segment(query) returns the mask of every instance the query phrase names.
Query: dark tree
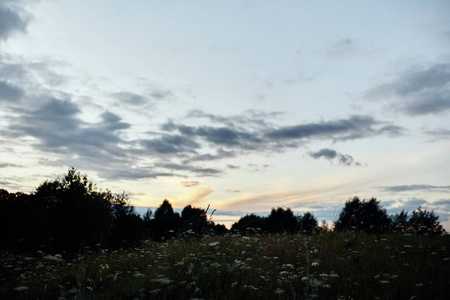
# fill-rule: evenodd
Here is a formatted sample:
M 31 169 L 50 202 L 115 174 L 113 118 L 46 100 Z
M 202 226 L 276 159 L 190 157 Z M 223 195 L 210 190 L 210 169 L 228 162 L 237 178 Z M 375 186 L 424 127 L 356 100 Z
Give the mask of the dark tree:
M 143 217 L 143 220 L 145 224 L 149 224 L 153 217 L 153 213 L 151 209 L 149 207 Z
M 157 210 L 156 208 L 154 219 L 151 220 L 149 229 L 154 240 L 159 241 L 172 237 L 176 236 L 176 235 L 181 227 L 181 219 L 178 213 L 174 213 L 171 203 L 167 199 L 166 198 Z
M 303 216 L 299 217 L 298 227 L 298 231 L 309 234 L 312 234 L 314 230 L 318 229 L 318 224 L 317 220 L 312 213 L 308 212 L 306 212 Z
M 341 231 L 355 229 L 359 231 L 364 231 L 368 233 L 373 233 L 378 234 L 387 230 L 389 225 L 390 221 L 385 209 L 380 206 L 380 202 L 373 198 L 368 201 L 360 201 L 359 197 L 355 197 L 347 201 L 339 216 L 339 217 L 335 224 L 335 229 Z
M 53 181 L 46 181 L 38 187 L 34 195 L 38 203 L 44 203 L 43 211 L 38 214 L 46 219 L 39 223 L 42 231 L 53 241 L 50 245 L 51 251 L 59 251 L 64 250 L 71 253 L 76 253 L 81 251 L 86 247 L 91 247 L 102 243 L 107 239 L 114 218 L 110 214 L 111 205 L 108 193 L 97 192 L 93 183 L 89 181 L 86 175 L 82 175 L 71 167 L 63 179 L 57 179 Z
M 130 205 L 128 197 L 125 193 L 113 195 L 108 192 L 107 194 L 109 201 L 111 204 L 111 214 L 113 218 L 113 222 L 108 244 L 112 248 L 127 248 L 138 245 L 143 238 L 145 230 L 144 222 L 140 216 L 136 212 L 133 206 Z
M 267 230 L 272 233 L 291 232 L 295 232 L 297 225 L 297 219 L 294 215 L 290 208 L 285 209 L 281 207 L 276 208 L 278 209 L 272 209 L 271 213 L 267 219 Z
M 191 230 L 200 235 L 206 231 L 208 227 L 208 221 L 206 216 L 206 212 L 204 209 L 192 207 L 191 205 L 187 205 L 182 211 L 181 217 L 183 225 L 182 230 L 184 231 Z
M 403 210 L 400 213 L 395 215 L 391 217 L 392 229 L 395 232 L 404 232 L 407 230 L 409 222 L 408 213 Z
M 173 218 L 174 214 L 174 212 L 171 204 L 166 198 L 157 210 L 156 208 L 155 215 L 155 219 L 168 219 Z
M 438 235 L 443 234 L 445 231 L 439 221 L 438 223 L 439 216 L 435 215 L 434 211 L 422 210 L 420 206 L 418 209 L 413 211 L 411 216 L 410 216 L 408 224 L 414 228 L 416 233 L 421 234 L 428 233 L 426 234 Z
M 240 218 L 239 221 L 233 224 L 231 230 L 233 231 L 237 231 L 244 234 L 247 233 L 254 233 L 259 231 L 263 231 L 265 229 L 267 217 L 261 217 L 254 214 L 250 214 Z

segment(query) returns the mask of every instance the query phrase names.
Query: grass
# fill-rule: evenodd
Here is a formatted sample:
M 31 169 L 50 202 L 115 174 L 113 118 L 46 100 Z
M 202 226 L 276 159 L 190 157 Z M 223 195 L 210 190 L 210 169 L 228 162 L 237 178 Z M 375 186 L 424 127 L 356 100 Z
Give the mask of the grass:
M 404 235 L 385 235 L 379 240 L 374 236 L 361 233 L 332 233 L 309 236 L 283 234 L 244 236 L 231 234 L 219 237 L 209 236 L 199 239 L 178 238 L 163 243 L 147 242 L 140 248 L 114 252 L 102 251 L 96 252 L 90 251 L 74 260 L 67 261 L 41 252 L 29 257 L 5 253 L 0 253 L 0 299 L 7 299 L 445 299 L 450 293 L 450 236 L 435 237 Z

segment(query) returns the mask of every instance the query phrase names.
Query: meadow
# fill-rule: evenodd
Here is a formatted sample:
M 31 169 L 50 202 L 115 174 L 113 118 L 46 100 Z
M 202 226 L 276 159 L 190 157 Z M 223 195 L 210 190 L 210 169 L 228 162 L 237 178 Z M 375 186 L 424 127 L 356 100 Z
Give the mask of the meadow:
M 308 236 L 298 234 L 250 235 L 229 234 L 222 236 L 205 236 L 201 238 L 193 238 L 187 233 L 178 238 L 163 242 L 146 241 L 141 247 L 118 251 L 88 250 L 74 259 L 64 260 L 64 254 L 47 254 L 40 251 L 33 255 L 16 255 L 4 252 L 0 256 L 1 277 L 0 298 L 5 299 L 251 299 L 446 299 L 450 293 L 450 236 L 417 236 L 409 234 L 389 234 L 379 237 L 363 233 L 349 232 L 342 233 L 330 232 Z

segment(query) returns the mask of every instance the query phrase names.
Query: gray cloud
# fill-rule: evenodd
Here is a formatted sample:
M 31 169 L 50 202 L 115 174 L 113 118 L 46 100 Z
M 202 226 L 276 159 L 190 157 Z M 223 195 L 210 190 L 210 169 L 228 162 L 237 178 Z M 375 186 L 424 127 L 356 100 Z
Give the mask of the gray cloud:
M 147 103 L 149 101 L 144 96 L 137 94 L 129 92 L 117 92 L 119 93 L 115 93 L 111 94 L 113 97 L 128 104 L 135 105 L 142 105 Z
M 191 153 L 196 153 L 196 149 L 200 149 L 200 145 L 191 138 L 181 135 L 173 135 L 165 134 L 161 136 L 162 137 L 146 140 L 141 140 L 140 143 L 144 146 L 147 151 L 163 154 L 168 154 Z
M 77 166 L 81 161 L 88 166 L 103 170 L 102 166 L 106 164 L 110 165 L 116 163 L 121 166 L 129 160 L 127 152 L 118 145 L 128 143 L 119 137 L 119 133 L 123 130 L 129 128 L 130 125 L 124 122 L 116 115 L 106 111 L 100 115 L 100 121 L 97 123 L 87 123 L 82 121 L 78 116 L 81 111 L 79 107 L 74 103 L 68 100 L 51 99 L 40 107 L 34 110 L 24 110 L 19 111 L 20 115 L 17 116 L 10 125 L 8 133 L 10 137 L 20 138 L 26 136 L 30 136 L 36 139 L 35 147 L 43 151 L 57 154 L 65 164 L 74 160 Z
M 420 115 L 435 114 L 441 113 L 450 109 L 450 64 L 443 63 L 441 64 L 435 64 L 425 68 L 409 70 L 399 74 L 394 80 L 389 83 L 377 86 L 366 92 L 366 98 L 371 99 L 384 100 L 395 99 L 394 107 L 403 113 L 414 116 Z
M 16 32 L 26 32 L 27 25 L 30 18 L 29 14 L 20 7 L 16 5 L 18 1 L 2 0 L 0 3 L 0 40 L 5 40 L 9 38 L 13 34 Z
M 0 101 L 15 101 L 20 100 L 20 99 L 24 94 L 24 90 L 16 86 L 6 83 L 8 82 L 0 81 Z
M 361 166 L 361 163 L 357 162 L 354 162 L 354 158 L 350 155 L 346 154 L 342 154 L 335 151 L 335 150 L 325 148 L 315 152 L 308 152 L 308 156 L 309 155 L 315 159 L 325 158 L 326 159 L 332 161 L 336 159 L 339 164 L 347 166 L 355 165 L 357 166 Z
M 194 187 L 199 185 L 201 183 L 197 181 L 181 181 L 180 184 L 184 187 Z
M 426 185 L 423 184 L 419 185 L 409 185 L 389 186 L 383 186 L 378 188 L 380 189 L 387 192 L 404 192 L 422 190 L 433 192 L 446 192 L 450 191 L 450 186 L 442 186 Z
M 326 149 L 322 149 L 317 152 L 309 152 L 308 154 L 315 159 L 324 158 L 331 160 L 337 157 L 337 152 L 334 150 L 328 149 L 324 148 Z
M 437 139 L 450 139 L 450 130 L 446 129 L 436 129 L 438 130 L 433 130 L 425 131 L 425 133 Z
M 216 176 L 222 173 L 222 171 L 218 169 L 210 168 L 203 168 L 190 165 L 186 164 L 168 163 L 157 163 L 156 162 L 155 167 L 166 169 L 173 171 L 187 171 L 191 173 L 193 173 L 199 176 Z
M 349 54 L 355 51 L 355 41 L 349 38 L 342 38 L 336 40 L 329 44 L 325 52 L 326 55 L 332 57 L 341 57 Z
M 295 140 L 302 139 L 319 139 L 348 140 L 359 139 L 381 134 L 400 135 L 403 130 L 401 127 L 390 125 L 385 125 L 377 128 L 376 126 L 383 124 L 372 117 L 356 115 L 357 116 L 352 116 L 347 119 L 343 119 L 332 121 L 306 124 L 291 126 L 287 126 L 272 130 L 266 133 L 266 137 L 276 140 L 282 140 L 291 139 Z
M 0 169 L 3 168 L 13 167 L 16 168 L 20 167 L 20 168 L 24 167 L 24 166 L 16 164 L 8 163 L 0 163 Z

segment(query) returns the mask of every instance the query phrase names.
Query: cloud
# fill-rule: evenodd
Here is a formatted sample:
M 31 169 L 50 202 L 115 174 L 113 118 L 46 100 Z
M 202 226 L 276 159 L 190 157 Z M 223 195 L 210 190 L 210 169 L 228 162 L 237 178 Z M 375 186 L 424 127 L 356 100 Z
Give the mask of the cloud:
M 129 92 L 117 92 L 119 93 L 114 93 L 110 95 L 121 101 L 131 105 L 141 105 L 146 104 L 148 100 L 144 96 L 137 94 Z
M 426 185 L 422 184 L 420 185 L 409 185 L 389 186 L 383 186 L 378 188 L 382 190 L 382 191 L 389 192 L 405 192 L 423 190 L 431 192 L 446 192 L 450 191 L 450 186 L 442 186 Z
M 156 162 L 155 167 L 166 169 L 173 171 L 188 171 L 188 172 L 196 174 L 198 176 L 216 176 L 223 172 L 222 171 L 218 169 L 210 168 L 204 168 L 186 164 L 168 163 L 157 163 Z
M 438 139 L 450 139 L 450 130 L 446 129 L 437 129 L 439 130 L 435 130 L 425 131 L 426 134 L 430 135 L 435 138 Z
M 27 25 L 30 19 L 30 15 L 20 7 L 16 4 L 21 1 L 2 0 L 0 3 L 0 40 L 6 40 L 12 35 L 17 32 L 26 32 Z
M 444 63 L 439 63 L 423 68 L 415 68 L 398 74 L 396 78 L 389 83 L 383 84 L 375 87 L 367 91 L 365 96 L 367 99 L 386 100 L 394 100 L 393 105 L 398 111 L 408 115 L 415 116 L 433 114 L 439 114 L 450 109 L 450 64 Z
M 0 163 L 0 169 L 5 168 L 12 167 L 16 168 L 20 168 L 24 167 L 24 166 L 16 164 L 10 163 Z
M 401 135 L 403 130 L 401 127 L 390 125 L 384 125 L 379 128 L 375 127 L 384 123 L 377 121 L 372 117 L 359 115 L 349 116 L 349 119 L 343 119 L 323 122 L 281 127 L 267 132 L 264 136 L 274 140 L 280 140 L 319 139 L 330 139 L 335 141 L 344 140 L 350 140 L 363 138 L 386 133 L 390 135 Z
M 324 158 L 331 160 L 337 157 L 337 153 L 335 150 L 327 149 L 322 149 L 317 152 L 309 152 L 309 155 L 315 159 Z
M 6 83 L 8 82 L 0 81 L 0 101 L 18 101 L 24 94 L 24 90 L 16 86 Z
M 184 187 L 194 187 L 199 185 L 201 183 L 197 181 L 181 181 L 180 184 Z
M 329 44 L 325 50 L 325 54 L 328 56 L 333 57 L 342 57 L 347 55 L 355 51 L 356 47 L 356 41 L 349 38 L 342 38 L 340 39 L 334 40 L 333 42 Z
M 335 159 L 337 159 L 337 162 L 342 165 L 349 166 L 353 165 L 360 166 L 362 164 L 358 162 L 354 162 L 354 158 L 350 155 L 346 154 L 342 154 L 335 151 L 335 150 L 325 148 L 315 152 L 308 152 L 308 156 L 309 155 L 315 159 L 325 158 L 326 159 L 332 162 Z
M 166 154 L 192 153 L 196 153 L 196 149 L 200 149 L 200 145 L 196 141 L 191 138 L 181 135 L 173 135 L 165 134 L 160 137 L 152 139 L 142 140 L 140 142 L 145 148 L 147 150 L 155 153 Z

